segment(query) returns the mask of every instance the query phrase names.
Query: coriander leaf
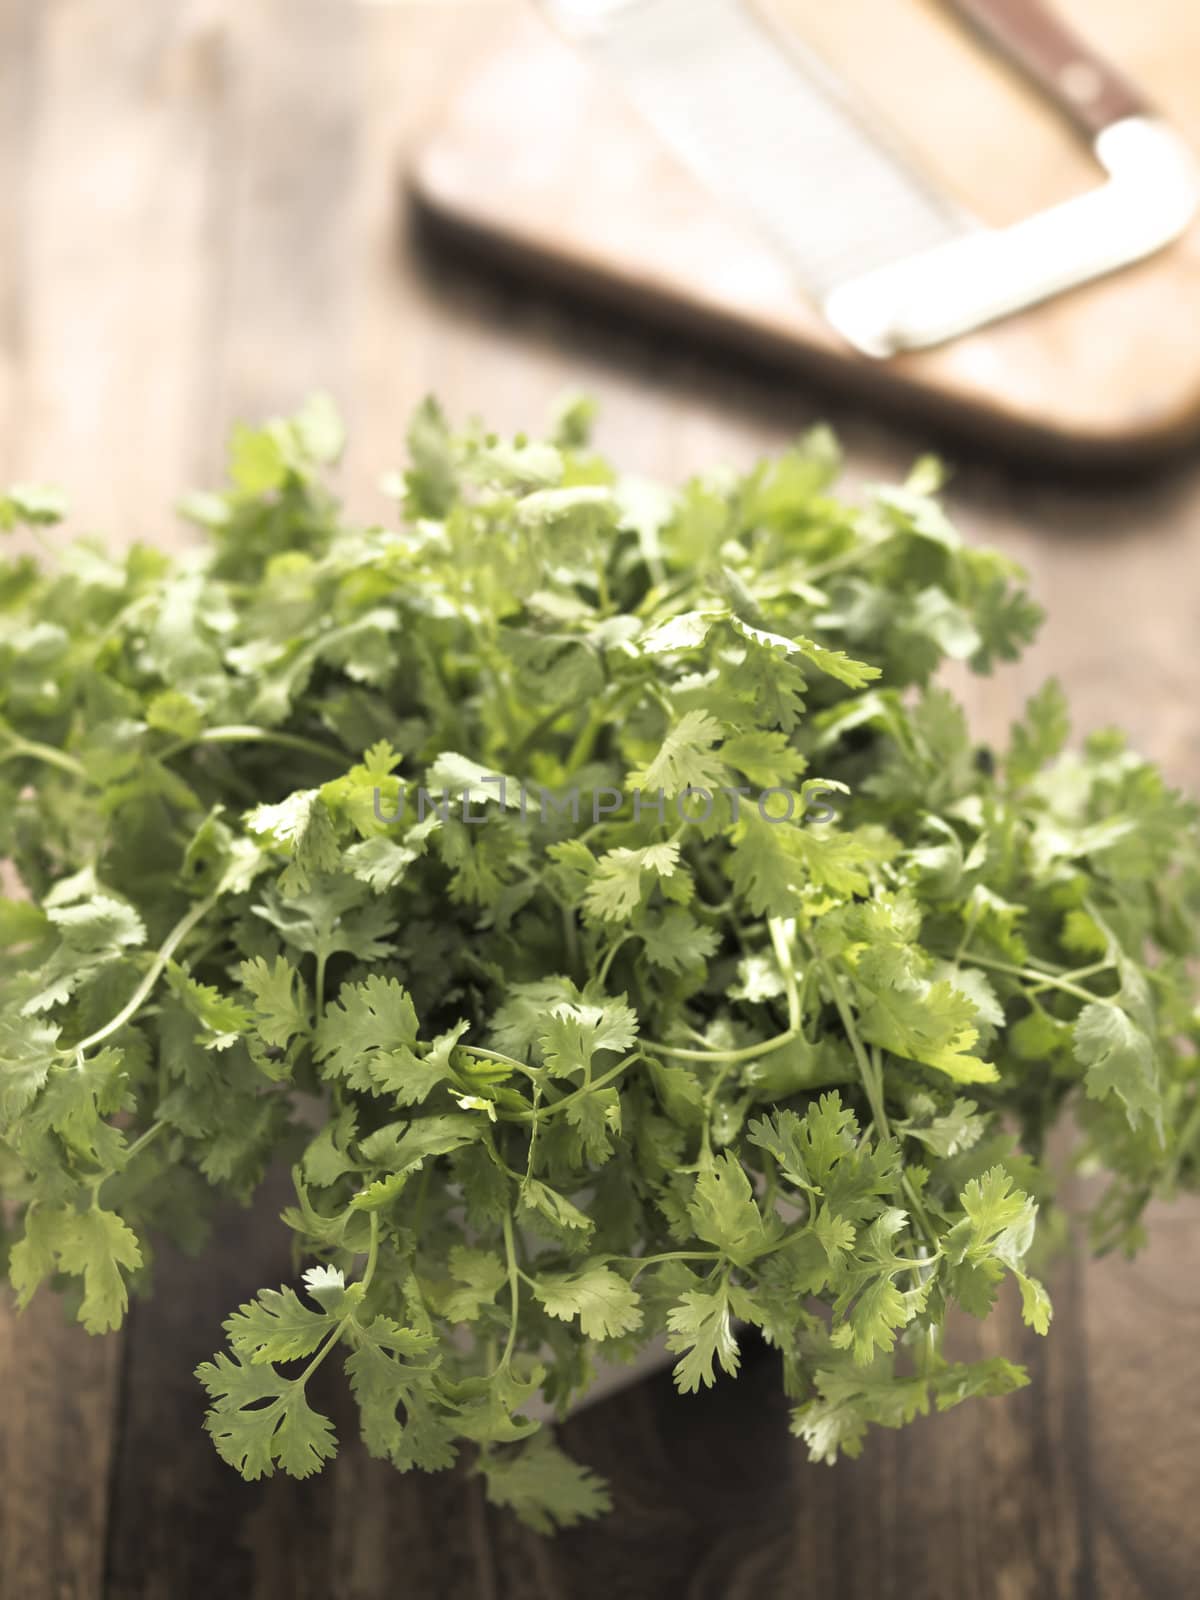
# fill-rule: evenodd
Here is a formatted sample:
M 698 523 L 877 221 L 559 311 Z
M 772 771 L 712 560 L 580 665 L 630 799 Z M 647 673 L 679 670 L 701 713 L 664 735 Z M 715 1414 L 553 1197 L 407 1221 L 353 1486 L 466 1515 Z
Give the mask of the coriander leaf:
M 622 1000 L 606 1000 L 599 1005 L 559 1002 L 546 1020 L 538 1037 L 541 1053 L 548 1070 L 555 1076 L 567 1076 L 576 1071 L 589 1072 L 594 1055 L 604 1051 L 620 1052 L 627 1050 L 636 1038 L 637 1024 L 636 1014 Z
M 204 1423 L 220 1456 L 249 1481 L 273 1475 L 276 1465 L 295 1478 L 308 1478 L 336 1454 L 337 1443 L 331 1421 L 308 1406 L 301 1379 L 289 1383 L 268 1366 L 248 1366 L 221 1353 L 210 1363 L 203 1363 L 195 1373 L 213 1401 Z
M 740 1357 L 732 1326 L 728 1296 L 722 1289 L 712 1293 L 701 1290 L 689 1290 L 667 1314 L 667 1346 L 672 1352 L 685 1352 L 673 1370 L 676 1384 L 682 1393 L 694 1393 L 702 1386 L 711 1387 L 715 1381 L 714 1361 L 730 1376 L 736 1376 L 740 1365 Z
M 656 755 L 645 766 L 630 773 L 627 781 L 630 788 L 653 794 L 660 790 L 669 800 L 689 788 L 713 790 L 720 787 L 725 771 L 723 764 L 712 748 L 723 736 L 720 723 L 703 711 L 688 711 L 667 734 Z
M 612 1338 L 631 1332 L 642 1324 L 642 1316 L 637 1295 L 626 1280 L 610 1269 L 602 1266 L 593 1266 L 573 1274 L 543 1274 L 537 1279 L 534 1292 L 549 1315 L 567 1321 L 577 1317 L 584 1337 L 597 1340 Z
M 552 1533 L 556 1527 L 572 1527 L 584 1518 L 600 1515 L 609 1509 L 611 1502 L 603 1481 L 565 1455 L 545 1434 L 538 1434 L 515 1455 L 502 1458 L 491 1454 L 479 1464 L 486 1478 L 488 1498 L 493 1504 L 510 1507 L 522 1521 L 540 1533 Z
M 1161 1141 L 1164 1136 L 1164 1108 L 1155 1053 L 1151 1041 L 1124 1010 L 1112 1003 L 1095 1002 L 1085 1006 L 1075 1023 L 1073 1036 L 1075 1057 L 1086 1069 L 1087 1093 L 1095 1099 L 1115 1093 L 1124 1106 L 1131 1126 L 1136 1130 L 1143 1116 L 1154 1126 Z
M 306 1004 L 296 994 L 297 973 L 285 958 L 280 955 L 271 966 L 260 956 L 243 963 L 238 974 L 254 1001 L 254 1020 L 259 1035 L 267 1045 L 285 1049 L 294 1036 L 307 1032 L 309 1023 Z
M 712 1166 L 698 1175 L 693 1196 L 688 1208 L 697 1236 L 717 1246 L 738 1265 L 747 1265 L 772 1243 L 772 1232 L 765 1223 L 754 1200 L 750 1182 L 736 1157 L 727 1151 L 715 1158 Z
M 136 1235 L 116 1213 L 94 1206 L 87 1211 L 59 1214 L 53 1245 L 60 1270 L 69 1274 L 83 1276 L 84 1292 L 78 1318 L 90 1334 L 120 1327 L 128 1304 L 128 1294 L 122 1270 L 131 1271 L 142 1265 L 142 1254 Z

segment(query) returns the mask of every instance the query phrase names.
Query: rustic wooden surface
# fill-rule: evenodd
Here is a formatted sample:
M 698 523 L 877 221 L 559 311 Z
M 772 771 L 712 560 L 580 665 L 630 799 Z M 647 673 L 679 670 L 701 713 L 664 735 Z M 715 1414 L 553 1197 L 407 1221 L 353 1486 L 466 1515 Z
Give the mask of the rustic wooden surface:
M 1200 1550 L 1200 1206 L 1181 1204 L 1159 1215 L 1152 1246 L 1137 1262 L 1064 1263 L 1056 1278 L 1056 1325 L 1046 1342 L 1021 1332 L 1010 1309 L 975 1335 L 981 1351 L 1018 1349 L 1034 1380 L 1023 1394 L 877 1437 L 860 1463 L 813 1468 L 788 1432 L 770 1355 L 751 1355 L 741 1380 L 681 1401 L 663 1376 L 571 1423 L 566 1443 L 612 1477 L 617 1510 L 605 1524 L 543 1543 L 484 1506 L 477 1480 L 397 1475 L 350 1444 L 320 1479 L 245 1486 L 217 1460 L 200 1431 L 201 1395 L 188 1372 L 218 1344 L 220 1316 L 255 1287 L 288 1275 L 276 1193 L 252 1217 L 233 1216 L 203 1262 L 162 1257 L 154 1302 L 136 1306 L 124 1337 L 92 1341 L 41 1300 L 21 1320 L 0 1308 L 0 1597 L 9 1600 L 371 1600 L 398 1595 L 434 1600 L 827 1600 L 1181 1600 L 1196 1593 Z M 181 485 L 213 479 L 230 420 L 288 407 L 317 383 L 333 390 L 354 431 L 343 478 L 355 510 L 383 515 L 375 475 L 398 458 L 404 415 L 426 389 L 502 428 L 537 425 L 562 389 L 583 386 L 602 400 L 601 441 L 634 469 L 674 477 L 722 456 L 743 464 L 829 410 L 821 398 L 760 371 L 641 334 L 430 250 L 407 228 L 397 199 L 400 169 L 438 99 L 504 18 L 502 0 L 363 7 L 337 0 L 0 0 L 0 475 L 66 482 L 86 519 L 114 540 L 180 538 L 168 506 Z M 953 508 L 970 536 L 995 540 L 1028 564 L 1051 619 L 1028 663 L 967 690 L 982 733 L 997 730 L 1046 669 L 1065 677 L 1085 727 L 1120 722 L 1181 781 L 1200 786 L 1200 705 L 1195 694 L 1200 477 L 1196 461 L 1141 487 L 1067 485 L 967 459 L 953 482 Z M 837 410 L 854 481 L 895 473 L 921 443 Z

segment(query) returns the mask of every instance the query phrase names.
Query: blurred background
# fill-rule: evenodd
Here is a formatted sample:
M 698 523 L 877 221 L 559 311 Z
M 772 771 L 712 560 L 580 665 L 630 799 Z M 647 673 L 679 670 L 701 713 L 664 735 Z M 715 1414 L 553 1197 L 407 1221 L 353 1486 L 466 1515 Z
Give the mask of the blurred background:
M 756 235 L 663 153 L 635 160 L 650 136 L 607 88 L 566 94 L 580 63 L 523 0 L 0 0 L 0 479 L 60 483 L 76 508 L 71 529 L 179 546 L 188 536 L 171 512 L 183 489 L 220 480 L 227 430 L 329 390 L 350 427 L 340 484 L 355 515 L 387 516 L 378 478 L 402 459 L 406 417 L 426 392 L 504 432 L 539 429 L 563 392 L 584 389 L 599 400 L 598 442 L 628 470 L 673 480 L 725 460 L 743 466 L 824 418 L 841 434 L 852 484 L 895 476 L 931 445 L 951 460 L 950 510 L 969 537 L 999 545 L 1027 566 L 1049 622 L 1022 665 L 962 689 L 982 737 L 995 736 L 1048 671 L 1062 676 L 1084 731 L 1117 722 L 1180 783 L 1200 789 L 1200 452 L 1180 425 L 1170 460 L 1114 477 L 1105 429 L 1161 430 L 1200 390 L 1195 233 L 1162 258 L 1076 295 L 1051 323 L 1025 317 L 900 367 L 900 386 L 841 369 L 843 354 L 766 261 Z M 978 1338 L 1020 1343 L 1034 1383 L 1003 1406 L 970 1408 L 876 1441 L 859 1464 L 812 1468 L 789 1435 L 771 1361 L 751 1358 L 739 1383 L 678 1402 L 665 1375 L 569 1424 L 568 1445 L 614 1479 L 615 1516 L 546 1545 L 491 1510 L 467 1477 L 403 1478 L 350 1446 L 318 1482 L 242 1485 L 210 1451 L 189 1366 L 212 1349 L 211 1308 L 287 1269 L 269 1194 L 252 1222 L 234 1217 L 205 1263 L 161 1262 L 160 1292 L 118 1339 L 90 1340 L 43 1300 L 19 1323 L 0 1308 L 0 1596 L 8 1597 L 488 1597 L 690 1596 L 1181 1597 L 1195 1592 L 1200 1421 L 1190 1396 L 1200 1371 L 1200 1219 L 1193 1205 L 1160 1217 L 1138 1262 L 1062 1263 L 1053 1338 L 1041 1345 L 1011 1320 Z M 1044 103 L 946 27 L 935 2 L 789 0 L 777 10 L 905 131 L 929 172 L 994 225 L 1079 193 L 1097 179 L 1086 149 Z M 1069 6 L 1193 137 L 1200 136 L 1191 84 L 1200 70 L 1200 12 L 1187 0 Z M 1003 429 L 955 428 L 962 390 L 1089 437 L 1085 451 L 1035 450 Z M 525 90 L 504 110 L 478 111 L 499 63 Z

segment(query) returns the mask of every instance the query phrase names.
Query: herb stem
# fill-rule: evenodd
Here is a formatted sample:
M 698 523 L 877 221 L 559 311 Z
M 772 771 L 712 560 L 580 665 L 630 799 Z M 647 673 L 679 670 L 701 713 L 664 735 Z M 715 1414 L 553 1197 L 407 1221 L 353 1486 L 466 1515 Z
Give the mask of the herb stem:
M 354 1320 L 354 1312 L 350 1311 L 340 1319 L 295 1382 L 303 1387 L 342 1337 L 346 1329 Z M 370 1239 L 367 1260 L 363 1275 L 360 1281 L 364 1292 L 369 1288 L 374 1275 L 378 1256 L 379 1234 L 379 1219 L 377 1211 L 370 1214 Z
M 326 967 L 329 951 L 323 946 L 315 954 L 314 995 L 315 1022 L 318 1026 L 324 1018 L 324 999 Z
M 785 987 L 788 1011 L 788 1031 L 794 1035 L 800 1032 L 801 1024 L 801 1009 L 790 942 L 795 930 L 794 923 L 774 916 L 767 920 L 772 945 Z
M 74 1047 L 75 1053 L 79 1056 L 115 1033 L 136 1013 L 149 995 L 178 947 L 188 935 L 216 905 L 220 897 L 220 891 L 216 891 L 195 905 L 174 927 L 155 956 L 147 972 L 123 1008 L 105 1025 L 87 1037 Z
M 645 1050 L 674 1058 L 704 1062 L 720 1062 L 735 1063 L 750 1060 L 783 1048 L 798 1037 L 798 1030 L 790 1030 L 757 1044 L 733 1050 L 717 1051 L 671 1046 L 650 1040 L 643 1041 Z
M 542 1117 L 549 1116 L 587 1094 L 606 1086 L 626 1071 L 629 1066 L 639 1057 L 641 1051 L 635 1051 L 625 1058 L 605 1074 L 565 1095 L 560 1099 L 536 1112 L 535 1116 Z
M 39 742 L 27 740 L 11 733 L 12 744 L 10 748 L 0 752 L 0 764 L 25 757 L 54 766 L 86 783 L 95 784 L 81 762 L 65 752 Z
M 136 1139 L 126 1149 L 121 1167 L 115 1170 L 104 1171 L 89 1181 L 93 1209 L 98 1203 L 99 1192 L 108 1180 L 127 1170 L 133 1161 L 168 1126 L 165 1122 L 155 1121 Z
M 124 1163 L 127 1167 L 161 1132 L 165 1131 L 168 1125 L 162 1121 L 156 1120 L 128 1147 L 125 1153 Z
M 179 738 L 160 752 L 160 759 L 165 761 L 186 750 L 200 744 L 263 743 L 320 757 L 344 767 L 349 759 L 346 754 L 314 741 L 298 736 L 250 725 L 225 725 L 206 729 L 196 735 Z
M 456 1048 L 467 1054 L 486 1060 L 492 1060 L 504 1064 L 530 1078 L 535 1084 L 541 1082 L 542 1072 L 502 1052 L 485 1047 L 458 1044 Z
M 361 1281 L 364 1292 L 370 1287 L 375 1273 L 378 1258 L 380 1229 L 378 1212 L 373 1210 L 370 1214 L 370 1235 L 367 1259 Z
M 629 1256 L 614 1256 L 607 1258 L 612 1261 L 629 1262 L 635 1263 L 635 1269 L 630 1278 L 630 1283 L 634 1283 L 642 1271 L 651 1266 L 664 1262 L 678 1260 L 721 1260 L 721 1251 L 676 1251 L 641 1257 Z
M 858 1065 L 864 1089 L 879 1136 L 887 1140 L 892 1136 L 886 1110 L 882 1063 L 879 1048 L 873 1045 L 869 1056 L 860 1037 L 841 990 L 837 975 L 831 971 L 822 958 L 813 950 L 814 958 L 823 975 Z M 902 1189 L 912 1209 L 913 1214 L 935 1251 L 938 1247 L 937 1236 L 930 1222 L 922 1201 L 906 1172 L 900 1178 Z
M 516 1257 L 511 1212 L 506 1212 L 503 1222 L 503 1227 L 510 1293 L 510 1325 L 507 1340 L 496 1371 L 507 1369 L 516 1343 L 519 1309 L 519 1268 Z
M 1020 966 L 968 951 L 963 958 L 974 964 L 1037 984 L 1037 988 L 1054 988 L 1087 1002 L 1111 1006 L 1116 1003 L 1112 998 L 1095 994 L 1066 978 L 1028 967 Z M 1077 975 L 1087 975 L 1109 965 L 1105 962 L 1092 969 L 1081 969 Z
M 600 989 L 604 988 L 613 962 L 618 952 L 631 938 L 632 934 L 626 933 L 613 944 L 604 957 L 597 974 L 597 985 Z

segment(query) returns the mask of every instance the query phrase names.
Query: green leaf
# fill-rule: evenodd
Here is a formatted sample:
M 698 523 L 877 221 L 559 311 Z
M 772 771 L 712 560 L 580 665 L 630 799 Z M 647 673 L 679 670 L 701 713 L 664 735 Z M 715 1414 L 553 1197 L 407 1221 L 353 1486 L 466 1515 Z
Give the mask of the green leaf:
M 478 1318 L 483 1307 L 491 1303 L 507 1278 L 507 1269 L 503 1260 L 479 1250 L 457 1245 L 452 1248 L 450 1256 L 450 1271 L 457 1285 L 445 1303 L 444 1309 L 446 1317 L 453 1322 L 469 1322 Z
M 590 1070 L 594 1057 L 602 1051 L 626 1052 L 636 1039 L 637 1015 L 622 1000 L 605 1000 L 599 1004 L 560 1002 L 547 1019 L 539 1036 L 539 1044 L 546 1067 L 554 1076 L 569 1076 L 572 1072 Z
M 789 654 L 799 654 L 823 672 L 852 689 L 861 689 L 880 676 L 881 668 L 850 658 L 845 652 L 829 649 L 801 636 L 788 638 L 769 631 L 753 627 L 735 617 L 732 622 L 739 632 L 758 645 Z
M 646 957 L 653 966 L 674 974 L 704 967 L 718 947 L 719 937 L 715 930 L 696 921 L 689 912 L 678 906 L 671 906 L 660 912 L 649 915 L 639 924 L 638 933 L 644 944 Z
M 660 790 L 668 800 L 690 788 L 714 790 L 721 786 L 726 771 L 721 759 L 713 753 L 713 746 L 723 737 L 721 724 L 704 711 L 687 711 L 665 737 L 657 753 L 646 765 L 631 772 L 627 781 L 630 788 L 654 795 Z
M 11 485 L 0 497 L 0 532 L 6 532 L 21 524 L 33 527 L 55 525 L 67 515 L 67 506 L 64 497 L 55 489 L 26 483 Z
M 115 1213 L 94 1206 L 86 1211 L 73 1213 L 59 1223 L 54 1245 L 60 1270 L 84 1278 L 84 1294 L 77 1317 L 89 1333 L 101 1333 L 121 1326 L 128 1303 L 128 1292 L 122 1270 L 133 1271 L 142 1265 L 142 1257 L 137 1238 L 130 1227 Z
M 295 1036 L 307 1032 L 309 1024 L 307 1006 L 297 993 L 297 972 L 285 958 L 279 955 L 271 966 L 261 956 L 243 963 L 237 973 L 254 1000 L 254 1021 L 259 1035 L 266 1044 L 278 1048 L 285 1048 Z
M 417 1041 L 418 1025 L 416 1013 L 407 991 L 394 979 L 372 975 L 361 983 L 342 985 L 337 1001 L 327 1007 L 317 1032 L 316 1053 L 326 1075 L 345 1079 L 351 1088 L 380 1093 L 405 1082 Z
M 736 1376 L 740 1365 L 740 1357 L 732 1325 L 728 1295 L 723 1291 L 688 1290 L 667 1315 L 667 1348 L 675 1353 L 684 1352 L 683 1357 L 673 1369 L 676 1385 L 682 1393 L 691 1393 L 715 1383 L 715 1363 L 730 1376 Z
M 1136 1129 L 1144 1117 L 1155 1129 L 1161 1142 L 1164 1136 L 1164 1106 L 1157 1062 L 1152 1042 L 1121 1007 L 1111 1003 L 1094 1002 L 1085 1006 L 1074 1025 L 1073 1039 L 1075 1059 L 1086 1068 L 1086 1092 L 1097 1100 L 1113 1093 L 1121 1100 L 1131 1127 Z
M 403 1328 L 391 1318 L 376 1316 L 366 1329 L 356 1323 L 350 1331 L 357 1347 L 344 1364 L 360 1413 L 362 1437 L 370 1455 L 389 1460 L 402 1472 L 415 1466 L 428 1471 L 445 1470 L 455 1460 L 454 1429 L 439 1403 L 431 1375 L 438 1362 L 431 1358 L 433 1337 L 419 1330 Z M 418 1356 L 415 1363 L 402 1358 Z
M 1050 679 L 1026 704 L 1023 719 L 1012 726 L 1006 765 L 1010 781 L 1015 785 L 1026 784 L 1063 750 L 1070 732 L 1069 710 L 1062 688 L 1056 680 Z
M 748 1177 L 735 1156 L 728 1151 L 716 1157 L 711 1167 L 699 1173 L 688 1209 L 698 1237 L 717 1246 L 738 1265 L 747 1265 L 772 1244 L 773 1231 L 766 1226 L 755 1201 Z
M 584 1337 L 595 1340 L 614 1339 L 641 1326 L 642 1318 L 638 1297 L 627 1281 L 609 1268 L 595 1265 L 573 1274 L 543 1274 L 537 1279 L 534 1292 L 548 1314 L 565 1321 L 578 1318 Z
M 30 1106 L 45 1083 L 52 1066 L 58 1058 L 57 1042 L 60 1029 L 50 1024 L 21 1021 L 0 1015 L 0 1126 L 8 1127 Z
M 511 1508 L 521 1520 L 540 1533 L 549 1534 L 557 1527 L 572 1527 L 583 1519 L 603 1514 L 610 1508 L 610 1497 L 602 1480 L 567 1457 L 545 1434 L 538 1434 L 515 1455 L 503 1457 L 488 1454 L 479 1465 L 486 1478 L 488 1498 L 493 1504 Z
M 256 1364 L 297 1359 L 312 1354 L 335 1325 L 326 1311 L 316 1312 L 301 1303 L 293 1289 L 282 1287 L 278 1290 L 263 1289 L 253 1301 L 244 1304 L 223 1325 L 234 1353 Z
M 971 1148 L 983 1135 L 985 1124 L 983 1117 L 978 1115 L 975 1101 L 955 1099 L 949 1111 L 943 1114 L 933 1116 L 923 1125 L 913 1121 L 900 1122 L 894 1125 L 909 1137 L 918 1141 L 939 1158 L 949 1158 Z
M 209 1050 L 222 1051 L 229 1049 L 249 1030 L 251 1014 L 231 997 L 223 994 L 215 987 L 198 982 L 180 967 L 171 964 L 168 968 L 168 981 L 175 996 L 184 1008 L 200 1025 L 200 1031 L 195 1034 L 195 1041 Z
M 448 1153 L 480 1137 L 484 1126 L 476 1116 L 461 1114 L 447 1114 L 422 1117 L 408 1123 L 399 1122 L 385 1126 L 360 1142 L 360 1151 L 367 1162 L 385 1164 L 393 1175 L 422 1165 L 427 1159 Z
M 249 1481 L 272 1476 L 277 1466 L 295 1479 L 311 1476 L 336 1454 L 337 1440 L 330 1420 L 308 1406 L 302 1381 L 287 1382 L 269 1366 L 247 1367 L 242 1361 L 232 1361 L 222 1353 L 211 1363 L 202 1364 L 195 1374 L 213 1401 L 204 1423 L 220 1456 Z
M 338 868 L 341 857 L 334 826 L 320 791 L 312 789 L 294 792 L 278 804 L 260 805 L 246 816 L 246 825 L 250 832 L 285 855 L 289 861 L 280 878 L 281 889 L 288 895 L 308 892 L 316 875 Z
M 538 1180 L 530 1178 L 523 1183 L 520 1193 L 520 1204 L 523 1209 L 539 1213 L 549 1221 L 568 1230 L 578 1230 L 585 1233 L 592 1231 L 594 1225 L 591 1219 L 564 1196 Z
M 865 1367 L 820 1367 L 814 1374 L 815 1397 L 792 1411 L 791 1430 L 808 1444 L 810 1460 L 834 1464 L 841 1453 L 854 1459 L 861 1454 L 868 1426 L 901 1427 L 928 1411 L 928 1386 L 922 1377 L 903 1379 L 894 1374 L 884 1357 Z
M 661 879 L 672 877 L 678 868 L 679 850 L 675 843 L 635 850 L 619 848 L 610 851 L 600 858 L 585 895 L 585 906 L 589 914 L 600 919 L 618 921 L 626 920 L 642 900 L 644 874 Z
M 970 1053 L 979 1035 L 972 1023 L 977 1011 L 973 1001 L 945 980 L 936 983 L 903 988 L 888 986 L 872 991 L 859 1016 L 863 1038 L 903 1057 L 933 1069 L 961 1084 L 996 1082 L 999 1075 L 996 1066 Z

